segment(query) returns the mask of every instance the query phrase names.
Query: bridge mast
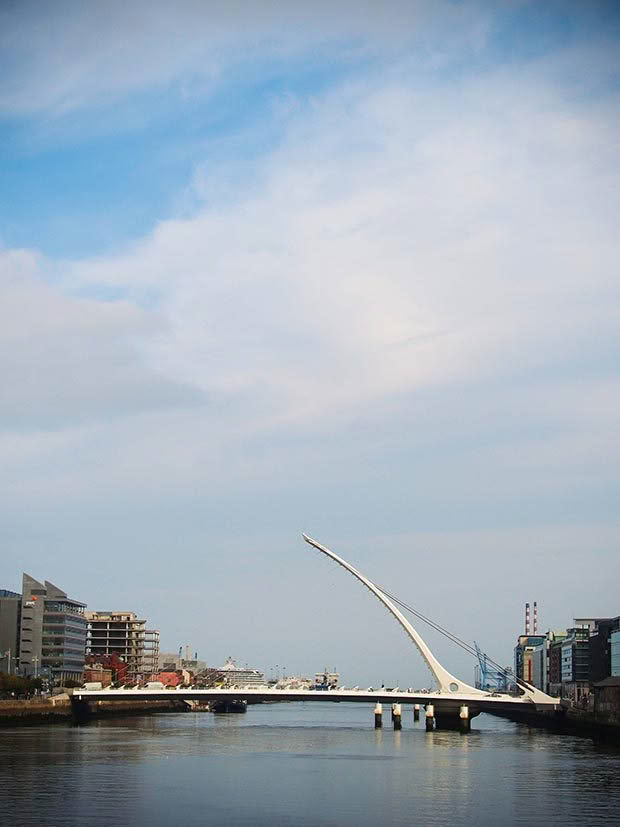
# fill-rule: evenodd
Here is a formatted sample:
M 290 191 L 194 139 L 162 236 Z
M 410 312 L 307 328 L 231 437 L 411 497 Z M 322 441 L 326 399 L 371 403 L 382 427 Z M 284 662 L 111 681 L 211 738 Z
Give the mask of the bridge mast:
M 484 692 L 460 680 L 446 670 L 435 657 L 426 643 L 412 625 L 379 587 L 343 559 L 324 546 L 305 534 L 301 534 L 305 541 L 343 567 L 367 587 L 383 604 L 391 613 L 407 634 L 419 651 L 438 684 L 440 692 L 451 693 L 464 693 L 484 696 Z

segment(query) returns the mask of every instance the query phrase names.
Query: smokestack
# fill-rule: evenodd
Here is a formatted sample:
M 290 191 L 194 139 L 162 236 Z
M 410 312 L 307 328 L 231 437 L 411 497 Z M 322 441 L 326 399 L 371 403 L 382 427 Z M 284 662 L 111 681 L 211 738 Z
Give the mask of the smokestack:
M 530 619 L 530 605 L 528 601 L 525 605 L 525 634 L 529 636 L 531 632 Z
M 534 601 L 533 608 L 533 631 L 534 635 L 538 634 L 538 624 L 537 607 L 537 603 L 538 602 Z

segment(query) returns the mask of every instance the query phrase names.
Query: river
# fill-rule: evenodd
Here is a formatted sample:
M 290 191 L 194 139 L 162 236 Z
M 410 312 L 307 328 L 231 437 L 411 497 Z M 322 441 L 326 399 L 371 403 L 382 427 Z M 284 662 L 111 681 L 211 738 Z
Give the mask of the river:
M 0 729 L 0 823 L 14 827 L 109 827 L 116 824 L 138 827 L 228 825 L 327 827 L 395 825 L 509 827 L 514 825 L 585 826 L 620 824 L 620 748 L 597 746 L 587 739 L 552 734 L 484 715 L 474 719 L 472 733 L 425 732 L 423 722 L 414 725 L 411 709 L 403 707 L 403 731 L 393 732 L 386 713 L 384 730 L 373 730 L 373 708 L 360 704 L 289 703 L 252 706 L 246 714 L 214 715 L 207 713 L 167 714 L 146 717 L 99 720 L 81 727 L 62 724 Z

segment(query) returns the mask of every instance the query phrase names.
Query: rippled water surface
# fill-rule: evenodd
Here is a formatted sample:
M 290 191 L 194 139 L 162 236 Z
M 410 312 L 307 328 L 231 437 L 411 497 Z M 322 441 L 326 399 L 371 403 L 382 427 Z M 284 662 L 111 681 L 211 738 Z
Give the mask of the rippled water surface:
M 0 821 L 2 825 L 53 827 L 101 827 L 118 824 L 142 827 L 212 825 L 423 825 L 547 825 L 620 825 L 620 750 L 596 746 L 589 740 L 550 734 L 483 715 L 474 720 L 475 731 L 466 736 L 450 732 L 426 733 L 408 709 L 402 732 L 391 731 L 387 714 L 383 731 L 373 731 L 371 707 L 352 704 L 290 704 L 252 706 L 246 715 L 181 714 L 97 721 L 81 728 L 61 725 L 0 729 Z

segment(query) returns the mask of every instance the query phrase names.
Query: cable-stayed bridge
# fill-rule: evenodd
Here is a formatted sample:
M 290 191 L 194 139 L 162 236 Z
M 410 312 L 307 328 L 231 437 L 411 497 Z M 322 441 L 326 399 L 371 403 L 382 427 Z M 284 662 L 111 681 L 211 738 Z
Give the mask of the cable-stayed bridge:
M 158 700 L 175 698 L 179 700 L 222 703 L 239 701 L 258 702 L 270 701 L 355 702 L 375 704 L 375 721 L 379 726 L 382 704 L 392 704 L 392 712 L 400 727 L 401 705 L 406 704 L 425 708 L 427 728 L 432 728 L 434 719 L 438 726 L 458 727 L 467 731 L 471 719 L 483 711 L 501 713 L 552 710 L 559 709 L 560 699 L 552 697 L 524 681 L 518 681 L 518 695 L 488 691 L 472 686 L 449 672 L 437 659 L 420 634 L 398 608 L 397 603 L 409 609 L 404 603 L 385 591 L 342 558 L 312 538 L 304 534 L 303 538 L 307 543 L 342 567 L 364 585 L 385 607 L 404 630 L 430 670 L 437 687 L 434 691 L 417 690 L 355 689 L 340 688 L 327 691 L 243 687 L 209 688 L 179 687 L 173 690 L 135 688 L 127 689 L 75 690 L 73 700 L 76 711 L 85 710 L 89 701 L 104 700 L 130 700 L 141 699 Z M 433 626 L 467 649 L 474 650 L 455 636 L 431 622 Z M 428 620 L 416 612 L 421 619 Z

